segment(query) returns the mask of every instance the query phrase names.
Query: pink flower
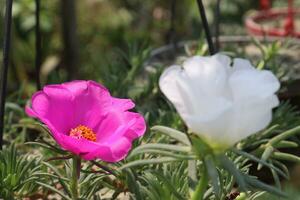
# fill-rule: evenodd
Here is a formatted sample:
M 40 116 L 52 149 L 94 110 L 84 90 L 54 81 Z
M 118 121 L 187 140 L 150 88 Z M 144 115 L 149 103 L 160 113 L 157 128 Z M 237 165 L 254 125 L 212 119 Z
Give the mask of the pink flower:
M 140 114 L 127 111 L 135 106 L 131 100 L 127 99 L 121 99 L 112 97 L 107 89 L 101 85 L 93 81 L 74 81 L 66 83 L 45 86 L 42 91 L 38 91 L 32 96 L 31 103 L 31 107 L 26 107 L 26 112 L 29 116 L 37 118 L 47 125 L 53 137 L 62 148 L 80 156 L 86 160 L 90 160 L 98 158 L 104 161 L 111 162 L 116 162 L 122 160 L 127 154 L 131 148 L 131 144 L 133 140 L 143 135 L 145 132 L 146 127 L 144 119 Z

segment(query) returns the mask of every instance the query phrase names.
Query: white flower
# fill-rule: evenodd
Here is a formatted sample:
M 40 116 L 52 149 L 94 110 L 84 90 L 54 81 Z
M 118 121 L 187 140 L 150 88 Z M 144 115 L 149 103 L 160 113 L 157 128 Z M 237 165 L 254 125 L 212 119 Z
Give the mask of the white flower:
M 184 62 L 182 67 L 177 65 L 172 66 L 166 69 L 160 77 L 159 84 L 161 90 L 169 100 L 173 103 L 181 117 L 192 132 L 207 139 L 211 143 L 231 145 L 265 128 L 270 122 L 272 118 L 272 108 L 278 106 L 279 101 L 275 93 L 280 88 L 280 83 L 273 73 L 267 70 L 258 70 L 252 66 L 248 60 L 238 58 L 234 59 L 231 67 L 231 59 L 224 55 L 218 54 L 210 57 L 195 56 L 188 59 Z

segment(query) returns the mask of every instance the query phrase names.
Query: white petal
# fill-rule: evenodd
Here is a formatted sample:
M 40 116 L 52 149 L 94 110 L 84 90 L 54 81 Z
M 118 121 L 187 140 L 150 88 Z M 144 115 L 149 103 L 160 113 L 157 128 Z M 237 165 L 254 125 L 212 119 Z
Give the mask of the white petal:
M 163 72 L 161 76 L 159 81 L 159 85 L 161 90 L 171 102 L 172 102 L 185 122 L 188 117 L 196 115 L 200 119 L 203 121 L 208 121 L 212 120 L 216 118 L 232 106 L 232 102 L 221 96 L 215 96 L 207 95 L 199 88 L 194 84 L 194 80 L 189 77 L 185 71 L 178 66 L 172 66 Z
M 229 67 L 229 57 L 227 60 L 227 57 L 222 55 L 216 55 L 211 57 L 207 57 L 195 56 L 186 60 L 183 64 L 183 67 L 187 74 L 192 80 L 196 87 L 200 88 L 205 94 L 218 95 L 224 92 L 224 89 L 228 86 L 226 85 L 227 79 L 227 67 Z
M 233 129 L 231 133 L 231 140 L 233 144 L 241 140 L 246 138 L 251 135 L 257 133 L 257 132 L 266 128 L 271 121 L 272 117 L 272 110 L 267 111 L 258 113 L 254 113 L 250 111 L 247 115 L 239 119 L 244 120 L 242 121 L 236 121 L 236 123 L 240 123 L 237 128 Z
M 250 104 L 247 102 L 241 103 L 235 106 L 233 112 L 233 120 L 229 129 L 231 135 L 230 137 L 232 142 L 234 143 L 246 138 L 252 134 L 254 134 L 263 129 L 266 128 L 271 121 L 272 117 L 272 108 L 276 107 L 279 103 L 278 99 L 276 95 L 272 95 L 267 99 Z
M 231 111 L 231 107 L 221 113 L 220 114 L 215 116 L 215 118 L 209 120 L 205 119 L 202 118 L 204 117 L 196 116 L 192 116 L 186 120 L 187 125 L 190 130 L 191 131 L 196 134 L 205 138 L 210 142 L 229 145 L 232 145 L 231 138 L 228 130 L 228 126 L 231 122 L 232 120 Z
M 191 98 L 194 98 L 189 96 L 194 94 L 190 92 L 190 88 L 182 81 L 181 80 L 184 72 L 180 66 L 172 66 L 168 68 L 162 73 L 162 74 L 159 80 L 159 86 L 161 90 L 164 94 L 174 105 L 179 113 L 183 116 L 190 115 L 195 110 L 193 106 L 193 102 L 190 101 Z M 184 85 L 180 85 L 181 82 Z
M 233 71 L 242 70 L 255 70 L 254 66 L 251 64 L 249 60 L 240 58 L 235 58 L 233 61 Z
M 247 70 L 243 69 L 245 70 L 238 70 L 234 72 L 233 73 L 229 79 L 229 84 L 232 90 L 232 94 L 234 99 L 234 101 L 249 101 L 256 98 L 266 98 L 271 95 L 273 94 L 279 89 L 280 85 L 279 80 L 269 71 L 265 70 L 259 71 L 261 70 Z
M 263 101 L 257 102 L 255 104 L 247 105 L 239 105 L 234 108 L 230 107 L 230 108 L 226 110 L 215 118 L 209 121 L 203 121 L 203 119 L 198 116 L 193 116 L 187 119 L 187 124 L 191 131 L 197 134 L 206 138 L 210 141 L 226 145 L 233 145 L 237 142 L 267 127 L 271 121 L 272 117 L 272 108 L 278 106 L 279 102 L 277 97 L 278 96 L 274 95 L 269 98 Z
M 232 107 L 232 102 L 227 99 L 220 96 L 221 97 L 211 97 L 203 96 L 201 97 L 197 96 L 196 98 L 198 101 L 195 113 L 197 116 L 197 120 L 201 121 L 203 123 L 209 122 L 216 119 L 217 118 Z
M 212 58 L 213 58 L 217 60 L 225 66 L 230 66 L 231 62 L 231 58 L 226 55 L 218 53 L 218 54 L 213 55 Z

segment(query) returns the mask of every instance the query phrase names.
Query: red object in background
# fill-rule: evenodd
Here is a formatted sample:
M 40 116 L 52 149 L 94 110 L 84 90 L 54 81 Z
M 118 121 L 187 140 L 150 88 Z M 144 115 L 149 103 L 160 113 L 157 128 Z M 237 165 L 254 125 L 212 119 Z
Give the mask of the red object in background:
M 294 19 L 293 4 L 293 0 L 289 0 L 288 3 L 288 15 L 285 21 L 284 25 L 284 29 L 288 35 L 289 33 L 291 36 L 294 32 L 295 27 L 294 24 Z
M 299 13 L 300 13 L 300 9 L 297 9 L 293 7 L 293 0 L 288 0 L 288 7 L 286 8 L 272 8 L 271 5 L 271 0 L 260 0 L 260 5 L 261 11 L 257 11 L 254 15 L 251 15 L 247 17 L 245 23 L 248 30 L 250 34 L 257 35 L 265 35 L 283 37 L 289 36 L 296 37 L 300 38 L 300 32 L 295 31 L 295 15 Z M 260 24 L 260 22 L 267 21 L 278 21 L 278 18 L 285 18 L 282 27 L 277 28 L 265 27 L 264 26 Z
M 267 10 L 271 8 L 271 4 L 270 0 L 260 0 L 260 8 L 263 10 Z

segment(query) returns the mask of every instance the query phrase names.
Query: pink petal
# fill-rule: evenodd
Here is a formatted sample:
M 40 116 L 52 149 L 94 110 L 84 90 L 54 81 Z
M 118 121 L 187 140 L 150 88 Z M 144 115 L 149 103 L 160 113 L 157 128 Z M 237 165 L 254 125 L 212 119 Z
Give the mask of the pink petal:
M 59 85 L 52 85 L 44 87 L 43 91 L 36 92 L 33 96 L 31 103 L 31 109 L 27 108 L 26 110 L 29 115 L 33 115 L 38 118 L 42 121 L 45 119 L 55 126 L 57 130 L 65 134 L 69 131 L 70 128 L 74 126 L 72 122 L 73 120 L 72 97 L 69 92 Z
M 145 133 L 146 127 L 145 121 L 141 115 L 137 113 L 127 112 L 126 112 L 122 114 L 123 119 L 119 121 L 123 123 L 118 125 L 114 132 L 111 132 L 103 137 L 102 136 L 100 131 L 100 133 L 97 137 L 99 144 L 107 145 L 110 149 L 111 154 L 108 158 L 104 158 L 97 154 L 98 150 L 94 151 L 96 152 L 90 152 L 95 155 L 94 156 L 99 158 L 108 162 L 116 162 L 121 160 L 126 157 L 131 148 L 131 144 L 133 140 L 141 136 Z
M 93 129 L 98 125 L 103 116 L 106 112 L 106 107 L 109 107 L 111 104 L 111 97 L 107 89 L 100 85 L 92 81 L 71 81 L 73 82 L 63 84 L 66 89 L 70 91 L 73 95 L 73 99 L 74 105 L 73 109 L 75 110 L 74 123 L 78 125 L 80 124 L 85 125 Z
M 131 101 L 133 100 L 127 99 L 121 99 L 112 97 L 112 105 L 122 111 L 126 111 L 131 109 L 134 108 L 135 104 Z
M 48 112 L 47 113 L 48 108 L 49 110 L 50 104 L 49 100 L 47 96 L 44 92 L 40 91 L 37 91 L 39 92 L 34 93 L 31 100 L 32 108 L 32 110 L 30 107 L 26 107 L 26 113 L 31 116 L 36 117 L 38 116 L 36 115 L 45 116 L 46 116 Z
M 132 141 L 138 137 L 144 134 L 146 127 L 144 119 L 140 114 L 126 111 L 134 107 L 134 103 L 128 99 L 120 99 L 111 97 L 107 89 L 101 85 L 93 81 L 82 81 L 78 80 L 58 85 L 51 85 L 44 87 L 43 91 L 39 91 L 33 95 L 32 100 L 31 107 L 26 107 L 26 113 L 31 116 L 38 118 L 47 125 L 57 143 L 64 149 L 78 155 L 87 160 L 98 158 L 108 162 L 116 162 L 124 158 L 130 149 Z M 79 139 L 68 136 L 70 130 L 80 125 L 84 125 L 92 129 L 97 133 L 97 142 L 93 142 L 85 139 Z
M 129 138 L 130 138 L 134 139 L 144 134 L 146 129 L 146 127 L 144 119 L 140 114 L 131 112 L 122 112 L 114 110 L 111 110 L 101 121 L 99 126 L 98 129 L 94 130 L 97 134 L 97 141 L 100 142 L 104 142 L 113 141 L 117 139 L 119 138 L 117 137 L 123 137 L 126 133 Z M 127 131 L 130 130 L 132 131 Z
M 98 150 L 99 146 L 97 143 L 84 139 L 77 139 L 66 135 L 60 134 L 60 138 L 57 138 L 57 140 L 62 147 L 66 150 L 70 151 L 75 154 L 80 155 L 84 155 L 96 150 L 97 148 Z
M 120 126 L 123 124 L 124 124 L 122 116 L 122 113 L 117 112 L 114 110 L 112 110 L 104 116 L 103 117 L 101 120 L 97 129 L 94 129 L 97 135 L 97 142 L 102 142 L 106 140 L 111 137 L 112 137 L 113 133 L 114 135 L 119 127 L 120 130 Z
M 125 136 L 131 139 L 131 141 L 141 136 L 145 133 L 146 129 L 146 123 L 143 117 L 143 116 L 138 113 L 130 112 L 126 112 L 125 115 L 126 119 L 128 122 L 128 126 L 129 130 L 125 133 Z
M 94 159 L 99 158 L 104 161 L 109 162 L 117 162 L 125 158 L 131 148 L 131 143 L 127 138 L 123 137 L 124 138 L 120 138 L 117 140 L 112 144 L 100 144 L 99 148 L 96 149 L 88 154 L 84 155 L 83 158 L 87 160 L 91 160 Z
M 88 85 L 87 81 L 79 80 L 74 80 L 76 81 L 68 82 L 61 84 L 63 87 L 70 91 L 71 94 L 75 97 L 82 96 L 80 95 L 85 94 L 88 89 Z

